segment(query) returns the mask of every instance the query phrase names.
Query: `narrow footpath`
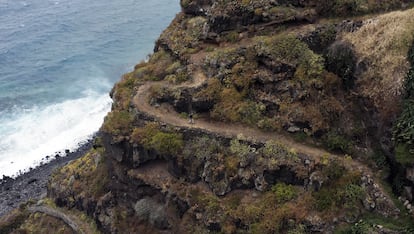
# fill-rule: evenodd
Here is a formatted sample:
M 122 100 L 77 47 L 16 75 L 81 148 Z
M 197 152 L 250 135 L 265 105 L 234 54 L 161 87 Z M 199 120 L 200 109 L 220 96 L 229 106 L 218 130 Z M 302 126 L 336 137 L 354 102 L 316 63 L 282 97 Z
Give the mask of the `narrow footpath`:
M 147 114 L 155 118 L 159 121 L 175 126 L 180 127 L 199 129 L 213 133 L 216 133 L 228 137 L 236 137 L 241 135 L 248 140 L 263 142 L 264 143 L 270 140 L 276 141 L 282 144 L 298 153 L 301 153 L 313 158 L 313 160 L 318 161 L 324 156 L 335 157 L 342 161 L 346 155 L 334 154 L 322 149 L 299 143 L 287 136 L 274 132 L 267 132 L 240 124 L 219 122 L 208 119 L 196 119 L 194 124 L 189 124 L 187 119 L 183 118 L 177 113 L 169 109 L 150 105 L 150 99 L 151 87 L 155 85 L 174 88 L 182 88 L 186 87 L 191 88 L 195 88 L 202 85 L 206 82 L 207 78 L 199 69 L 193 76 L 193 80 L 177 85 L 170 84 L 166 81 L 148 82 L 142 85 L 138 88 L 137 93 L 133 99 L 133 103 L 138 110 Z M 357 169 L 366 173 L 372 176 L 371 170 L 361 163 L 354 160 L 348 160 L 346 164 L 347 168 Z
M 84 234 L 91 234 L 96 233 L 89 225 L 81 221 L 76 217 L 67 213 L 64 213 L 58 209 L 47 206 L 41 205 L 39 206 L 32 206 L 28 208 L 29 211 L 33 213 L 42 213 L 56 218 L 61 220 L 69 226 L 75 233 Z

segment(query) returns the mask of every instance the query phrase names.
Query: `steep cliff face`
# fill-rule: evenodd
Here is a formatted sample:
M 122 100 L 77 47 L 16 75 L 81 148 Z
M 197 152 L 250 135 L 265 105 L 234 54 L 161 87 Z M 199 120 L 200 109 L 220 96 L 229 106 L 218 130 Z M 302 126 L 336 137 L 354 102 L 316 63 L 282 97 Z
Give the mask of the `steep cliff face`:
M 59 170 L 50 181 L 48 196 L 59 206 L 81 210 L 94 219 L 99 229 L 107 233 L 306 233 L 320 232 L 395 233 L 413 230 L 410 200 L 402 207 L 387 188 L 386 181 L 394 178 L 394 191 L 404 195 L 405 199 L 412 200 L 413 181 L 410 133 L 404 130 L 413 120 L 401 103 L 410 103 L 409 81 L 412 77 L 410 50 L 414 37 L 413 10 L 407 1 L 357 1 L 351 0 L 271 1 L 182 0 L 182 11 L 161 35 L 149 60 L 138 64 L 132 72 L 124 75 L 111 92 L 114 104 L 102 127 L 102 136 L 95 142 L 94 149 L 82 158 Z M 405 149 L 394 156 L 395 142 Z

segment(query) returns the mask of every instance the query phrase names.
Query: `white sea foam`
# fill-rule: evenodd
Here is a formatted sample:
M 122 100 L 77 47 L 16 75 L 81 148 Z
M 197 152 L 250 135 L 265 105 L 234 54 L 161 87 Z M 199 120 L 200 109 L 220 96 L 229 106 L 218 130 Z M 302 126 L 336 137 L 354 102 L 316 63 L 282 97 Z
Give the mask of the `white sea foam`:
M 166 0 L 143 1 L 124 0 L 110 1 L 106 0 L 85 2 L 81 0 L 64 1 L 60 0 L 33 1 L 23 0 L 0 0 L 0 179 L 3 174 L 13 176 L 17 173 L 42 162 L 42 158 L 70 149 L 78 148 L 79 143 L 85 140 L 98 130 L 106 113 L 110 108 L 110 100 L 107 94 L 120 75 L 128 71 L 124 69 L 127 64 L 134 64 L 151 51 L 155 40 L 179 10 L 178 0 Z M 83 93 L 90 88 L 97 92 Z
M 64 152 L 66 149 L 73 150 L 77 149 L 81 143 L 87 141 L 100 127 L 106 114 L 110 110 L 111 100 L 107 94 L 100 94 L 93 92 L 89 92 L 83 98 L 68 100 L 61 103 L 54 104 L 44 107 L 38 107 L 31 109 L 11 120 L 2 120 L 3 130 L 7 128 L 8 132 L 0 132 L 0 175 L 15 176 L 20 172 L 25 172 L 31 167 L 37 166 L 42 162 L 42 158 L 49 155 L 53 156 L 58 152 Z

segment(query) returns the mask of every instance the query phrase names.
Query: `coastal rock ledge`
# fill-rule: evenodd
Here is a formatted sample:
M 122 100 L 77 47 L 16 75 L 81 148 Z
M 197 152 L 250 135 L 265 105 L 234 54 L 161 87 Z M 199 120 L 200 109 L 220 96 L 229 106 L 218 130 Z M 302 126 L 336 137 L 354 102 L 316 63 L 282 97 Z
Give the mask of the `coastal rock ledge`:
M 42 230 L 50 224 L 62 233 L 324 233 L 414 233 L 413 203 L 414 191 L 414 140 L 412 103 L 414 82 L 414 9 L 411 1 L 385 0 L 380 1 L 356 0 L 262 0 L 258 1 L 200 0 L 181 0 L 182 10 L 160 36 L 148 61 L 137 64 L 131 72 L 124 75 L 111 91 L 113 106 L 91 147 L 83 156 L 56 170 L 48 182 L 46 196 L 39 201 L 29 201 L 0 219 L 0 233 L 24 233 L 31 230 Z

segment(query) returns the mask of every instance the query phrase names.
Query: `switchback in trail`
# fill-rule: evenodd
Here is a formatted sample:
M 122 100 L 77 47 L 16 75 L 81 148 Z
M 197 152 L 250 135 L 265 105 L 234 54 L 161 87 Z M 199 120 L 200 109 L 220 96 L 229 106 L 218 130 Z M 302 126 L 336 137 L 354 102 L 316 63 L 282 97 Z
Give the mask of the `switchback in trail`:
M 175 126 L 180 127 L 200 129 L 228 137 L 236 137 L 241 135 L 245 137 L 249 140 L 257 141 L 265 143 L 270 140 L 276 141 L 284 145 L 295 152 L 304 154 L 312 158 L 313 160 L 318 161 L 325 156 L 333 157 L 343 161 L 346 155 L 334 154 L 322 149 L 300 143 L 285 135 L 274 132 L 267 132 L 240 124 L 219 122 L 208 119 L 198 119 L 193 123 L 189 123 L 187 119 L 183 118 L 176 112 L 169 109 L 151 105 L 150 102 L 151 87 L 156 86 L 160 87 L 179 88 L 195 88 L 201 86 L 206 82 L 207 78 L 202 72 L 201 70 L 196 70 L 193 75 L 193 79 L 184 83 L 176 85 L 170 83 L 166 81 L 147 82 L 139 87 L 136 94 L 133 99 L 133 103 L 138 110 L 156 118 L 159 121 Z M 350 169 L 362 171 L 372 176 L 374 174 L 366 166 L 354 160 L 347 160 L 345 166 Z

